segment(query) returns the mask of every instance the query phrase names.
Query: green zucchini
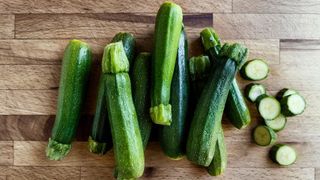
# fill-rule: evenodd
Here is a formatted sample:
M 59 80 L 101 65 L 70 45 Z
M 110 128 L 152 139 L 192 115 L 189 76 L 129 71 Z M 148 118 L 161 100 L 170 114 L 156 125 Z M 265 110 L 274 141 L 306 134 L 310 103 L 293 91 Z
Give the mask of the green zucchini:
M 245 63 L 241 69 L 240 72 L 241 75 L 244 79 L 257 81 L 260 80 L 266 79 L 269 73 L 269 67 L 267 63 L 264 60 L 260 59 L 254 59 Z
M 106 77 L 105 84 L 106 88 L 107 86 L 106 97 L 108 115 L 111 127 L 111 131 L 113 143 L 114 154 L 116 163 L 116 176 L 120 179 L 127 179 L 138 178 L 143 174 L 144 168 L 144 153 L 142 141 L 138 123 L 137 116 L 133 101 L 131 90 L 131 82 L 128 74 L 129 70 L 129 63 L 121 42 L 113 43 L 106 46 L 104 50 L 102 65 L 102 71 Z
M 172 115 L 170 102 L 170 95 L 171 83 L 176 61 L 177 52 L 179 41 L 179 36 L 181 31 L 182 25 L 182 19 L 183 19 L 181 7 L 171 2 L 164 2 L 161 6 L 157 14 L 155 26 L 155 43 L 153 55 L 152 66 L 152 72 L 151 103 L 150 114 L 153 122 L 157 124 L 170 126 L 172 119 Z
M 251 120 L 251 117 L 249 109 L 247 106 L 244 98 L 237 83 L 236 79 L 234 79 L 231 86 L 228 96 L 226 106 L 226 111 L 227 115 L 230 120 L 230 121 L 236 128 L 241 129 L 246 127 L 250 124 Z M 204 46 L 206 52 L 211 58 L 213 62 L 213 66 L 219 61 L 219 57 L 218 57 L 221 50 L 221 46 L 219 37 L 215 31 L 211 28 L 205 28 L 200 34 L 203 46 Z M 244 57 L 241 62 L 240 61 L 238 67 L 241 67 L 243 63 L 247 60 Z
M 238 44 L 228 45 L 230 44 L 225 44 L 222 48 L 220 55 L 221 55 L 220 60 L 217 62 L 215 70 L 211 72 L 210 77 L 202 92 L 202 93 L 198 102 L 196 108 L 191 124 L 187 142 L 187 156 L 189 160 L 199 165 L 205 166 L 209 166 L 213 158 L 217 133 L 219 133 L 219 126 L 221 126 L 221 121 L 224 108 L 230 88 L 236 72 L 238 64 L 247 56 L 247 49 Z
M 161 146 L 165 154 L 169 157 L 177 160 L 182 158 L 185 153 L 186 133 L 186 122 L 188 109 L 189 95 L 189 82 L 188 55 L 188 43 L 185 31 L 182 29 L 180 36 L 178 52 L 177 53 L 177 63 L 175 67 L 171 88 L 171 96 L 170 100 L 172 107 L 172 122 L 170 126 L 163 126 L 159 127 L 160 129 L 160 138 L 159 136 Z
M 276 97 L 280 102 L 282 100 L 280 99 L 284 99 L 283 98 L 292 94 L 298 94 L 298 92 L 292 89 L 286 88 L 281 89 L 277 94 Z
M 271 96 L 264 94 L 265 95 L 260 95 L 258 99 L 255 101 L 257 101 L 256 105 L 260 115 L 261 115 L 263 119 L 267 120 L 271 120 L 276 118 L 276 117 L 280 115 L 281 111 L 281 107 L 279 101 L 275 98 Z
M 271 128 L 267 126 L 260 125 L 256 127 L 253 132 L 253 138 L 256 144 L 260 146 L 267 146 L 272 144 L 276 141 L 277 137 L 277 135 Z
M 267 126 L 274 130 L 276 132 L 278 132 L 284 129 L 287 121 L 286 117 L 282 114 L 280 114 L 280 115 L 276 117 L 277 118 L 271 120 L 267 120 L 265 119 L 264 121 L 266 125 Z
M 69 152 L 71 148 L 71 144 L 75 136 L 81 112 L 81 107 L 83 103 L 90 69 L 92 61 L 92 55 L 90 47 L 85 43 L 78 40 L 71 40 L 67 46 L 64 52 L 64 56 L 62 64 L 62 68 L 60 80 L 58 100 L 57 111 L 55 121 L 46 151 L 47 157 L 51 160 L 60 160 L 66 156 Z
M 283 97 L 280 102 L 281 104 L 281 111 L 283 115 L 288 116 L 294 116 L 299 115 L 303 113 L 306 107 L 306 102 L 304 98 L 299 94 L 295 93 L 297 94 L 293 94 Z
M 96 109 L 90 136 L 89 135 L 88 145 L 89 151 L 98 154 L 102 155 L 112 148 L 112 140 L 109 119 L 108 121 L 108 116 L 106 106 L 106 100 L 105 96 L 106 90 L 105 81 L 105 77 L 101 73 L 98 88 L 98 95 L 96 105 Z M 135 49 L 135 39 L 132 34 L 128 33 L 121 33 L 116 34 L 112 40 L 112 42 L 117 42 L 121 41 L 124 47 L 125 52 L 130 64 L 133 61 Z
M 150 84 L 150 76 L 151 72 L 150 71 L 151 65 L 150 67 L 151 59 L 151 54 L 146 52 L 141 52 L 137 57 L 133 66 L 131 79 L 132 81 L 133 99 L 137 114 L 139 126 L 143 144 L 145 149 L 147 146 L 149 139 L 152 127 L 152 121 L 149 114 L 150 100 L 149 90 Z
M 296 151 L 290 146 L 283 144 L 277 144 L 273 146 L 269 152 L 269 156 L 272 161 L 279 164 L 280 165 L 287 166 L 292 164 L 296 161 L 297 157 Z
M 248 100 L 254 103 L 260 95 L 266 94 L 266 90 L 264 86 L 262 84 L 256 83 L 252 83 L 248 84 L 245 88 L 245 95 Z

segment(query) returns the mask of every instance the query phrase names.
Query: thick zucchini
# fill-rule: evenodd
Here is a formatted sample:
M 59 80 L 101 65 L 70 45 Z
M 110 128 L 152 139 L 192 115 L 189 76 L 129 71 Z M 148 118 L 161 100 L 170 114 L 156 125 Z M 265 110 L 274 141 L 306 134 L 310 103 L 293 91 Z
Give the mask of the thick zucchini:
M 78 40 L 71 40 L 67 46 L 64 52 L 64 58 L 63 58 L 58 99 L 57 112 L 55 121 L 46 151 L 47 157 L 52 160 L 59 160 L 66 156 L 69 152 L 71 148 L 71 144 L 74 137 L 76 133 L 81 112 L 81 108 L 84 99 L 89 72 L 90 71 L 92 55 L 91 50 L 87 44 Z
M 226 106 L 226 112 L 231 122 L 236 128 L 241 129 L 246 127 L 250 124 L 251 120 L 251 117 L 249 109 L 246 104 L 245 100 L 241 92 L 237 83 L 236 79 L 234 79 L 231 86 L 228 96 Z M 212 66 L 216 66 L 215 65 L 219 60 L 219 56 L 218 58 L 221 48 L 221 46 L 219 37 L 215 31 L 211 28 L 205 28 L 200 34 L 202 42 L 203 45 L 207 54 L 210 55 L 212 61 L 213 61 Z M 239 67 L 240 67 L 245 63 L 246 59 L 245 57 L 240 63 L 239 61 Z
M 96 105 L 96 109 L 90 136 L 89 135 L 88 145 L 89 151 L 98 154 L 102 155 L 106 153 L 112 146 L 112 140 L 109 119 L 108 121 L 108 116 L 106 107 L 106 103 L 105 92 L 106 94 L 105 78 L 103 74 L 101 74 L 100 77 L 98 91 L 98 95 Z M 112 40 L 112 42 L 117 42 L 121 41 L 124 47 L 125 52 L 130 64 L 133 61 L 135 49 L 135 39 L 132 34 L 128 33 L 121 33 L 116 34 Z
M 153 55 L 152 66 L 152 74 L 151 103 L 150 114 L 153 122 L 157 124 L 164 125 L 170 125 L 172 120 L 172 115 L 170 102 L 170 95 L 171 83 L 176 61 L 177 52 L 179 41 L 180 34 L 182 26 L 182 10 L 180 6 L 171 2 L 164 2 L 161 6 L 157 14 L 155 26 L 155 43 Z
M 209 79 L 203 90 L 200 98 L 197 104 L 195 112 L 192 120 L 187 142 L 187 156 L 189 160 L 199 165 L 205 166 L 209 166 L 213 158 L 215 150 L 215 144 L 217 136 L 219 132 L 219 126 L 221 126 L 221 120 L 228 94 L 230 88 L 236 72 L 238 64 L 247 56 L 247 49 L 238 44 L 228 45 L 230 44 L 225 44 L 222 49 L 220 54 L 221 54 L 220 60 L 217 62 L 215 70 L 211 72 Z
M 114 153 L 116 164 L 117 177 L 121 179 L 139 178 L 143 173 L 144 169 L 144 154 L 142 141 L 138 123 L 137 116 L 132 97 L 130 79 L 128 74 L 129 70 L 129 63 L 121 42 L 113 43 L 106 46 L 104 52 L 102 64 L 102 70 L 106 78 L 105 84 L 107 88 L 106 98 L 109 121 L 110 121 Z
M 160 126 L 160 143 L 163 150 L 165 154 L 169 157 L 173 159 L 181 159 L 185 153 L 186 133 L 186 121 L 188 109 L 189 95 L 189 82 L 188 55 L 188 43 L 186 35 L 183 28 L 180 35 L 179 46 L 177 56 L 177 63 L 175 67 L 171 89 L 171 96 L 170 100 L 172 107 L 172 122 L 170 126 Z
M 150 66 L 151 60 L 151 54 L 146 52 L 143 52 L 138 55 L 136 59 L 132 70 L 132 74 L 131 78 L 132 82 L 133 99 L 137 114 L 139 126 L 143 144 L 145 149 L 148 143 L 152 127 L 152 121 L 149 114 L 150 100 L 149 90 L 150 84 L 151 64 Z

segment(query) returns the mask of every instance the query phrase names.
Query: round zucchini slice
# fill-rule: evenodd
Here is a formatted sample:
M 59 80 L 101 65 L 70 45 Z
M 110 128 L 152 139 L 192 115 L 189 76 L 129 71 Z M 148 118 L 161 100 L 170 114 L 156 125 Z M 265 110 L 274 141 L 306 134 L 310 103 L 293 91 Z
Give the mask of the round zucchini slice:
M 275 98 L 271 96 L 265 95 L 261 95 L 257 100 L 257 107 L 259 112 L 263 119 L 269 120 L 274 119 L 278 116 L 280 115 L 281 111 L 281 107 L 279 101 Z
M 285 126 L 287 121 L 286 117 L 282 114 L 280 114 L 280 115 L 275 118 L 276 119 L 268 120 L 264 120 L 265 124 L 276 132 L 278 132 L 284 129 Z
M 256 144 L 260 146 L 267 146 L 272 144 L 276 141 L 277 137 L 277 135 L 272 129 L 267 126 L 261 125 L 260 125 L 256 127 L 253 132 L 253 138 Z
M 272 161 L 279 164 L 280 165 L 287 166 L 292 164 L 296 161 L 297 157 L 297 155 L 295 149 L 290 146 L 283 144 L 275 144 L 271 149 L 269 153 L 269 155 Z
M 245 88 L 245 95 L 248 100 L 252 102 L 255 102 L 257 98 L 261 95 L 266 94 L 266 90 L 264 86 L 258 83 L 252 83 L 248 84 Z
M 240 71 L 241 76 L 246 79 L 248 80 L 252 80 L 256 81 L 266 79 L 269 73 L 269 67 L 267 63 L 263 60 L 259 59 L 254 59 L 249 61 L 244 64 Z

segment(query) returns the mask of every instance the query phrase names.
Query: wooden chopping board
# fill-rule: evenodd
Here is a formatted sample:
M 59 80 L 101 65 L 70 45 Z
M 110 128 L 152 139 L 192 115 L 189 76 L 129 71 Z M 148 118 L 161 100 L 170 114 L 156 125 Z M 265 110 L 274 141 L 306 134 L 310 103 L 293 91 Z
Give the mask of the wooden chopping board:
M 114 163 L 112 151 L 102 157 L 88 153 L 86 142 L 90 128 L 95 104 L 97 80 L 103 48 L 118 31 L 132 32 L 137 38 L 138 51 L 150 51 L 154 26 L 154 17 L 162 1 L 124 0 L 115 1 L 107 0 L 62 0 L 41 1 L 37 0 L 1 0 L 0 7 L 0 179 L 111 179 Z M 270 65 L 271 73 L 268 79 L 262 82 L 272 95 L 285 86 L 299 90 L 306 99 L 308 107 L 303 115 L 289 119 L 286 129 L 279 133 L 279 142 L 291 144 L 298 151 L 298 161 L 288 168 L 281 168 L 270 161 L 267 156 L 269 148 L 258 147 L 251 142 L 250 131 L 260 121 L 254 107 L 250 105 L 253 121 L 251 126 L 243 130 L 238 130 L 232 127 L 227 119 L 223 119 L 228 153 L 228 167 L 225 174 L 217 179 L 305 179 L 303 180 L 320 179 L 320 102 L 320 0 L 301 1 L 281 0 L 204 0 L 200 1 L 186 0 L 176 0 L 182 7 L 185 14 L 184 19 L 190 43 L 190 56 L 201 54 L 201 46 L 198 38 L 200 30 L 207 26 L 213 26 L 225 42 L 242 42 L 250 49 L 250 58 L 265 58 Z M 44 152 L 54 119 L 62 55 L 68 40 L 73 38 L 83 39 L 90 44 L 94 52 L 94 66 L 91 74 L 85 114 L 81 121 L 77 137 L 71 153 L 62 162 L 47 161 Z M 146 153 L 146 167 L 143 179 L 212 179 L 203 168 L 197 167 L 186 160 L 174 161 L 164 156 L 157 142 L 151 142 Z M 237 77 L 242 88 L 250 82 Z

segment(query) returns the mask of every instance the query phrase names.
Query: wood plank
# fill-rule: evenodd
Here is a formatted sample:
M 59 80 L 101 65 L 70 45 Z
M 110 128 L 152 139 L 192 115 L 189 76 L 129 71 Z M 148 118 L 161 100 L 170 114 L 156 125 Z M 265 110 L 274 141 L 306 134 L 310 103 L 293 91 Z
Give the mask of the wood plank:
M 55 38 L 108 38 L 112 37 L 117 33 L 121 31 L 125 31 L 133 33 L 137 37 L 152 37 L 154 29 L 155 14 L 148 14 L 120 13 L 115 14 L 109 13 L 104 14 L 27 14 L 16 15 L 16 38 L 24 39 Z M 208 26 L 212 26 L 212 14 L 190 14 L 188 15 L 184 15 L 184 23 L 186 26 L 186 30 L 189 35 L 198 35 L 202 28 Z
M 26 167 L 6 166 L 0 166 L 0 177 L 4 176 L 8 180 L 24 179 L 24 180 L 45 179 L 67 179 L 76 180 L 80 179 L 80 168 L 78 167 Z
M 56 0 L 44 1 L 22 0 L 2 0 L 0 3 L 0 13 L 12 13 L 16 14 L 25 13 L 87 13 L 104 13 L 106 12 L 111 13 L 124 12 L 128 13 L 135 12 L 147 12 L 156 13 L 160 5 L 163 1 L 159 0 L 153 1 L 145 1 L 141 0 L 133 1 L 129 0 L 117 1 L 105 1 L 89 0 L 85 1 L 77 0 L 66 0 L 62 1 Z M 184 12 L 231 12 L 232 7 L 231 0 L 217 0 L 213 1 L 209 0 L 204 0 L 200 2 L 196 1 L 188 0 L 176 0 L 175 2 L 181 6 Z
M 1 23 L 0 30 L 0 39 L 9 39 L 14 38 L 14 21 L 15 19 L 14 15 L 0 15 L 0 25 Z
M 313 39 L 320 38 L 320 31 L 316 30 L 320 28 L 320 15 L 312 14 L 214 14 L 214 20 L 213 25 L 217 32 L 220 33 L 222 39 L 226 38 L 243 39 Z
M 285 39 L 280 41 L 280 46 L 282 51 L 285 50 L 320 50 L 320 40 L 314 39 L 298 39 L 300 40 L 294 39 L 296 40 Z
M 261 0 L 233 0 L 233 12 L 238 13 L 272 13 L 270 14 L 277 13 L 292 13 L 296 14 L 307 13 L 307 14 L 311 13 L 315 13 L 319 14 L 320 12 L 320 5 L 319 1 L 315 0 L 307 0 L 303 1 L 297 0 L 267 0 L 269 1 Z
M 255 179 L 274 180 L 275 177 L 282 180 L 298 180 L 302 179 L 307 180 L 314 180 L 314 168 L 251 168 L 227 168 L 223 176 L 213 177 L 216 179 L 241 180 L 247 180 L 249 176 L 249 179 Z M 197 167 L 191 168 L 181 168 L 177 167 L 171 168 L 166 168 L 146 167 L 144 175 L 140 179 L 175 179 L 188 179 L 192 180 L 201 179 L 208 180 L 214 178 L 208 174 L 204 168 Z M 104 167 L 82 167 L 81 170 L 81 180 L 88 180 L 111 179 L 113 178 L 112 173 L 113 169 Z
M 315 180 L 320 180 L 320 169 L 316 169 L 315 178 Z
M 11 141 L 0 141 L 0 166 L 4 166 L 13 165 L 13 159 L 14 161 L 13 152 L 14 154 L 13 149 L 13 142 Z

